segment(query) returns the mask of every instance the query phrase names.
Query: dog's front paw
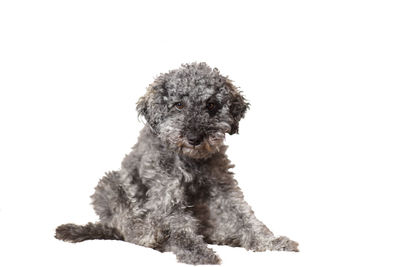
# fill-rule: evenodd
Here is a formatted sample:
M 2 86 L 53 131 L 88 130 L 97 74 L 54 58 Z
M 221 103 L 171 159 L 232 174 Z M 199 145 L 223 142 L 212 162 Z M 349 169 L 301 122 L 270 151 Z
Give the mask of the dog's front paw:
M 297 252 L 299 251 L 297 242 L 293 241 L 288 238 L 284 236 L 279 236 L 281 237 L 275 237 L 269 241 L 268 248 L 269 250 L 286 251 L 290 251 Z
M 221 260 L 217 254 L 211 249 L 207 248 L 201 251 L 182 251 L 176 255 L 178 262 L 195 265 L 214 265 L 221 264 Z

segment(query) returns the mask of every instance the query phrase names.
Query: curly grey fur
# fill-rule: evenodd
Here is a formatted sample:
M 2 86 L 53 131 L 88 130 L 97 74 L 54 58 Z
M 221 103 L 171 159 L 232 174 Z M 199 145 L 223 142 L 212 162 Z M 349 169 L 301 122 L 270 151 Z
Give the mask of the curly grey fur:
M 204 63 L 183 64 L 179 69 L 161 75 L 148 87 L 147 92 L 137 103 L 137 109 L 140 115 L 144 116 L 147 122 L 130 154 L 124 158 L 120 170 L 107 173 L 100 181 L 92 197 L 94 208 L 100 219 L 99 223 L 80 226 L 70 224 L 59 226 L 56 231 L 56 238 L 73 242 L 77 242 L 89 239 L 119 239 L 163 251 L 170 251 L 176 254 L 178 261 L 191 264 L 219 264 L 220 260 L 213 250 L 207 247 L 207 243 L 242 247 L 255 251 L 276 250 L 297 251 L 298 244 L 285 237 L 277 237 L 261 222 L 256 218 L 249 205 L 244 201 L 242 193 L 230 170 L 233 166 L 225 154 L 227 148 L 223 143 L 226 133 L 233 134 L 238 132 L 239 122 L 248 108 L 248 103 L 228 78 L 221 75 L 217 69 L 212 69 Z

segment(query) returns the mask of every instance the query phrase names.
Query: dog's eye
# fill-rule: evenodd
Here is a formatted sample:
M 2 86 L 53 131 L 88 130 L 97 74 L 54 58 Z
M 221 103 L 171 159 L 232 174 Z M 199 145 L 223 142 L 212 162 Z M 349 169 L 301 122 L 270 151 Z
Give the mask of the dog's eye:
M 181 102 L 177 102 L 175 105 L 176 108 L 180 110 L 184 108 L 184 104 Z
M 206 107 L 209 111 L 213 111 L 215 109 L 216 105 L 214 103 L 210 102 L 208 103 L 207 103 Z

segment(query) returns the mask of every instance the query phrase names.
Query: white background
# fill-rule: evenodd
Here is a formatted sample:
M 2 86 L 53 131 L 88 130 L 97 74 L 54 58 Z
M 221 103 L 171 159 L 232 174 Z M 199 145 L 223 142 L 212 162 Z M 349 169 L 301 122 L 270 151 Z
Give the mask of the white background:
M 166 266 L 178 266 L 173 255 L 117 241 L 89 241 L 78 244 L 65 243 L 52 238 L 57 225 L 68 222 L 83 223 L 96 220 L 89 198 L 97 182 L 106 171 L 118 169 L 121 160 L 135 142 L 142 124 L 137 118 L 135 103 L 158 73 L 179 67 L 181 63 L 204 61 L 230 77 L 241 89 L 252 105 L 241 125 L 239 135 L 227 137 L 229 158 L 236 164 L 236 177 L 256 215 L 277 235 L 286 235 L 300 243 L 300 253 L 269 252 L 255 253 L 239 248 L 213 246 L 227 266 L 400 266 L 399 246 L 400 110 L 400 8 L 396 1 L 159 1 L 3 1 L 0 6 L 0 266 Z

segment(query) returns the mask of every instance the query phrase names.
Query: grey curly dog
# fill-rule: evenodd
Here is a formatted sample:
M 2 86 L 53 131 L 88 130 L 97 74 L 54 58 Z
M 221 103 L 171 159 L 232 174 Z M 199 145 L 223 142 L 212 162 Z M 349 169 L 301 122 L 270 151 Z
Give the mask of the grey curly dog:
M 77 242 L 92 239 L 117 239 L 152 248 L 162 252 L 175 252 L 178 261 L 189 264 L 218 264 L 222 261 L 207 244 L 213 244 L 243 247 L 248 250 L 258 251 L 273 250 L 298 251 L 298 244 L 284 236 L 277 237 L 261 222 L 257 219 L 249 205 L 244 201 L 242 193 L 230 170 L 233 166 L 225 154 L 227 147 L 223 144 L 226 133 L 237 134 L 239 121 L 244 115 L 249 105 L 230 79 L 220 74 L 217 69 L 212 69 L 205 63 L 183 64 L 179 69 L 159 75 L 148 88 L 146 94 L 137 102 L 137 111 L 147 122 L 130 154 L 125 157 L 119 171 L 108 172 L 99 182 L 92 197 L 95 210 L 101 221 L 82 226 L 71 224 L 65 224 L 57 227 L 55 237 L 64 241 Z

